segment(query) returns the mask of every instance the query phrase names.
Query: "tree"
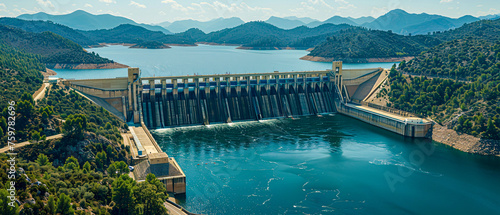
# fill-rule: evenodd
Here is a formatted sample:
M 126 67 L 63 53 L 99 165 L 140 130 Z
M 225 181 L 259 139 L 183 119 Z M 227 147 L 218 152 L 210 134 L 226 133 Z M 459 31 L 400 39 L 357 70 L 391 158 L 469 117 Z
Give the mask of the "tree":
M 88 173 L 91 172 L 92 168 L 91 170 L 91 166 L 89 162 L 87 161 L 86 161 L 83 166 L 83 169 L 84 173 Z
M 87 127 L 87 119 L 85 115 L 77 114 L 75 115 L 69 115 L 63 125 L 64 132 L 65 136 L 73 137 L 74 138 L 79 139 L 83 139 L 83 132 L 86 131 Z
M 5 215 L 14 215 L 18 214 L 18 207 L 16 203 L 14 203 L 14 207 L 8 204 L 11 202 L 9 198 L 8 200 L 8 191 L 4 189 L 1 189 L 0 192 L 0 214 Z
M 71 205 L 71 198 L 66 195 L 67 194 L 61 193 L 57 202 L 57 208 L 56 213 L 60 213 L 62 215 L 73 215 L 74 213 L 74 211 Z
M 107 169 L 107 173 L 112 177 L 115 177 L 117 174 L 117 170 L 113 162 L 112 165 L 111 163 Z
M 47 156 L 43 154 L 39 154 L 38 159 L 37 157 L 36 161 L 40 166 L 44 166 L 49 164 L 50 163 L 48 158 Z
M 107 170 L 108 174 L 113 177 L 118 176 L 122 174 L 128 174 L 130 171 L 127 164 L 123 161 L 119 161 L 121 162 L 114 162 L 110 164 Z
M 96 162 L 98 169 L 103 170 L 105 165 L 107 161 L 107 156 L 105 152 L 104 151 L 100 151 L 102 152 L 97 153 L 96 158 Z
M 34 131 L 31 136 L 33 137 L 31 139 L 35 141 L 39 141 L 41 137 L 40 138 L 40 133 L 38 131 Z
M 496 127 L 492 119 L 490 118 L 488 121 L 486 131 L 482 133 L 483 138 L 488 139 L 499 139 L 499 131 L 498 127 Z
M 56 209 L 54 197 L 55 196 L 51 195 L 50 194 L 49 199 L 47 203 L 47 210 L 50 215 L 55 215 Z
M 127 175 L 122 175 L 113 182 L 112 187 L 112 199 L 115 203 L 112 213 L 115 214 L 132 214 L 134 209 L 133 205 L 135 200 L 133 193 L 134 182 L 132 178 Z
M 136 192 L 137 200 L 137 204 L 142 204 L 143 214 L 154 215 L 158 215 L 167 214 L 167 211 L 163 204 L 165 200 L 165 195 L 157 190 L 157 187 L 147 182 L 142 182 L 135 188 Z
M 64 163 L 64 168 L 68 170 L 78 170 L 80 167 L 78 161 L 75 157 L 71 156 L 72 157 L 67 158 L 65 164 Z

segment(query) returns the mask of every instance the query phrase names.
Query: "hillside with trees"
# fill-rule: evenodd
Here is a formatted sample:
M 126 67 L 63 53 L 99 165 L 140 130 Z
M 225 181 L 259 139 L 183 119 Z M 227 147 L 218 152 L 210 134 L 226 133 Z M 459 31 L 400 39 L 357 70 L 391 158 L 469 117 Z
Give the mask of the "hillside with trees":
M 303 26 L 288 30 L 282 29 L 268 23 L 258 21 L 256 22 L 249 22 L 239 26 L 232 28 L 214 32 L 204 35 L 197 31 L 195 35 L 191 32 L 190 36 L 198 42 L 204 42 L 222 44 L 242 45 L 242 47 L 261 49 L 264 48 L 272 48 L 276 47 L 281 48 L 287 47 L 303 49 L 312 48 L 327 37 L 327 35 L 331 35 L 343 29 L 351 28 L 351 26 L 344 24 L 338 25 L 330 24 L 326 24 L 313 28 Z
M 99 43 L 126 43 L 133 44 L 141 42 L 153 41 L 166 44 L 173 44 L 194 45 L 194 41 L 181 37 L 174 35 L 167 35 L 162 32 L 158 31 L 154 31 L 148 30 L 142 27 L 129 24 L 123 24 L 111 29 L 104 29 L 88 31 L 79 31 L 84 35 L 91 39 L 96 41 Z
M 168 195 L 164 184 L 151 174 L 142 182 L 136 182 L 128 176 L 130 161 L 129 148 L 123 145 L 121 131 L 127 126 L 115 116 L 66 87 L 52 85 L 45 98 L 35 103 L 31 94 L 41 86 L 41 75 L 39 71 L 45 69 L 40 55 L 27 54 L 4 44 L 0 44 L 0 91 L 0 102 L 2 109 L 0 117 L 0 136 L 2 148 L 7 142 L 7 126 L 6 117 L 10 115 L 5 105 L 8 101 L 15 100 L 15 135 L 17 143 L 30 140 L 31 144 L 16 149 L 16 172 L 15 185 L 17 202 L 14 208 L 7 206 L 9 194 L 5 190 L 11 180 L 5 171 L 0 172 L 0 214 L 7 214 L 168 214 L 163 204 Z M 9 170 L 8 155 L 3 152 L 0 156 L 0 168 Z M 47 140 L 46 137 L 57 134 L 63 134 L 63 138 Z
M 464 133 L 485 139 L 500 140 L 500 43 L 492 43 L 482 40 L 467 38 L 444 43 L 425 52 L 409 62 L 402 62 L 399 66 L 399 72 L 391 71 L 390 80 L 389 105 L 396 108 L 416 113 L 422 116 L 429 116 L 438 122 L 460 133 Z M 426 76 L 434 77 L 438 76 L 442 78 L 427 78 Z M 407 78 L 402 73 L 411 74 Z M 411 77 L 412 74 L 420 77 Z
M 367 62 L 367 58 L 387 58 L 413 56 L 417 55 L 429 47 L 439 44 L 441 41 L 432 37 L 422 36 L 404 36 L 393 33 L 389 31 L 370 30 L 359 27 L 348 28 L 350 29 L 341 30 L 336 34 L 327 38 L 326 41 L 317 46 L 308 54 L 309 56 L 318 57 L 329 59 L 329 61 L 338 60 L 350 63 L 354 62 L 358 63 Z
M 54 33 L 50 32 L 37 33 L 27 32 L 20 29 L 2 25 L 0 25 L 0 41 L 16 49 L 26 52 L 39 55 L 41 56 L 40 60 L 44 63 L 49 65 L 52 64 L 99 64 L 114 63 L 113 61 L 99 56 L 98 54 L 90 53 L 86 52 L 82 47 L 74 42 Z
M 0 93 L 0 111 L 7 107 L 7 102 L 20 98 L 22 94 L 26 92 L 32 94 L 40 88 L 43 78 L 40 72 L 45 70 L 45 66 L 41 61 L 41 57 L 39 56 L 18 51 L 11 47 L 0 42 Z M 1 120 L 3 125 L 5 118 Z M 3 136 L 3 132 L 0 132 L 0 136 Z M 6 129 L 3 126 L 2 129 Z
M 13 18 L 4 17 L 0 19 L 0 24 L 3 25 L 19 28 L 27 32 L 40 33 L 48 31 L 52 32 L 70 40 L 84 47 L 96 46 L 99 45 L 96 41 L 85 36 L 79 31 L 66 26 L 61 24 L 57 24 L 50 21 L 31 21 Z

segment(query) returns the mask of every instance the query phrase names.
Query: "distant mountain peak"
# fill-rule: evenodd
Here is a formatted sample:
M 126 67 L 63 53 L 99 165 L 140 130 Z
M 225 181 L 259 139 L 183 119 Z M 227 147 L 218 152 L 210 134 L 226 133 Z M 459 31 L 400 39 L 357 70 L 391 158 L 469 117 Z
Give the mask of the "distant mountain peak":
M 402 9 L 394 9 L 390 11 L 386 14 L 409 14 L 409 13 Z

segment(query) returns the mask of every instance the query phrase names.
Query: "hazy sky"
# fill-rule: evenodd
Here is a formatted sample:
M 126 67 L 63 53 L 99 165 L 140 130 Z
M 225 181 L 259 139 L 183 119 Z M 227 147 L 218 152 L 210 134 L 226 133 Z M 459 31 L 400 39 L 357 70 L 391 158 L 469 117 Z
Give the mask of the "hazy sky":
M 83 1 L 77 0 L 0 0 L 0 16 L 16 16 L 27 13 L 45 12 L 51 14 L 65 14 L 80 9 L 96 14 L 108 13 L 127 17 L 141 23 L 157 23 L 165 21 L 172 21 L 186 19 L 192 19 L 204 21 L 220 17 L 241 17 L 244 21 L 259 20 L 264 20 L 272 16 L 289 16 L 308 17 L 323 20 L 335 15 L 356 17 L 365 16 L 378 17 L 393 9 L 399 8 L 412 13 L 423 13 L 438 14 L 456 18 L 465 15 L 479 16 L 500 13 L 500 0 L 494 0 L 219 0 L 215 1 L 211 0 L 90 0 Z

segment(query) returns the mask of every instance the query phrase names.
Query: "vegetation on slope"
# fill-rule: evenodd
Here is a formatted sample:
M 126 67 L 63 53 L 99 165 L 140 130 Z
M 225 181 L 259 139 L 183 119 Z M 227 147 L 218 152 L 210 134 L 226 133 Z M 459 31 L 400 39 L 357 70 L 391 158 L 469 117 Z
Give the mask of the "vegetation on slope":
M 28 32 L 39 33 L 49 31 L 59 35 L 72 41 L 84 47 L 94 46 L 99 45 L 97 42 L 85 36 L 79 31 L 66 26 L 48 21 L 31 21 L 13 18 L 2 17 L 4 18 L 0 18 L 0 24 L 18 28 Z
M 388 94 L 392 105 L 396 108 L 416 113 L 425 116 L 429 116 L 438 122 L 444 124 L 458 132 L 462 132 L 486 139 L 500 139 L 500 44 L 494 44 L 481 40 L 470 39 L 455 40 L 433 48 L 407 63 L 403 61 L 399 66 L 399 72 L 391 71 L 390 79 L 391 89 Z M 400 72 L 422 75 L 422 77 L 405 78 Z M 446 79 L 437 78 L 429 79 L 425 75 L 442 77 Z M 468 81 L 456 81 L 456 79 L 463 79 Z
M 0 110 L 3 110 L 7 106 L 7 102 L 21 97 L 24 92 L 31 94 L 38 90 L 42 82 L 43 77 L 40 72 L 45 70 L 45 66 L 41 62 L 41 57 L 35 55 L 29 54 L 15 50 L 15 49 L 0 42 L 0 96 Z
M 172 48 L 162 43 L 154 41 L 146 41 L 144 42 L 140 42 L 132 46 L 130 46 L 130 48 L 134 48 L 151 49 L 159 49 Z
M 174 35 L 166 35 L 159 31 L 151 31 L 139 26 L 132 25 L 128 24 L 123 24 L 111 29 L 106 29 L 87 31 L 79 31 L 84 35 L 100 43 L 127 43 L 134 44 L 146 41 L 153 41 L 166 44 L 184 44 L 193 45 L 195 41 Z
M 351 26 L 343 24 L 341 25 L 325 24 L 314 28 L 310 28 L 303 26 L 288 30 L 285 30 L 264 22 L 250 22 L 239 26 L 210 33 L 203 36 L 200 32 L 192 33 L 189 35 L 197 41 L 224 44 L 238 44 L 244 47 L 254 47 L 258 48 L 269 47 L 284 47 L 303 48 L 305 49 L 313 47 L 318 44 L 316 40 L 312 40 L 309 38 L 320 36 L 325 39 L 326 35 L 330 35 L 342 29 L 350 28 Z
M 440 40 L 424 36 L 404 36 L 392 33 L 387 31 L 371 30 L 359 27 L 353 27 L 353 28 L 342 30 L 333 36 L 327 38 L 326 41 L 314 48 L 309 55 L 316 57 L 330 58 L 347 62 L 366 62 L 366 58 L 385 58 L 411 56 L 417 55 L 424 50 L 429 47 L 439 44 Z
M 400 67 L 403 72 L 412 74 L 442 77 L 474 81 L 479 77 L 483 75 L 490 76 L 497 76 L 500 69 L 500 41 L 495 44 L 483 40 L 475 39 L 469 37 L 465 39 L 459 39 L 444 43 L 432 48 L 418 56 L 414 59 L 408 62 L 403 62 Z
M 128 177 L 129 154 L 127 148 L 123 146 L 120 130 L 127 126 L 105 110 L 82 98 L 79 94 L 54 84 L 51 90 L 47 92 L 47 98 L 34 103 L 30 93 L 20 90 L 2 94 L 1 101 L 4 105 L 9 100 L 15 100 L 16 117 L 15 132 L 17 143 L 31 139 L 34 143 L 15 150 L 17 154 L 16 159 L 15 197 L 21 205 L 15 203 L 16 207 L 12 208 L 6 204 L 10 201 L 6 190 L 11 185 L 6 171 L 0 171 L 0 214 L 168 214 L 163 204 L 168 195 L 165 186 L 152 175 L 148 175 L 146 182 L 137 183 Z M 15 85 L 37 88 L 42 84 L 31 80 L 39 70 L 44 68 L 39 56 L 23 53 L 4 45 L 0 45 L 0 63 L 3 74 L 0 78 L 0 82 L 16 80 Z M 0 168 L 6 170 L 10 168 L 7 155 L 2 153 L 0 157 Z M 6 128 L 7 109 L 3 108 L 0 117 L 0 130 Z M 45 136 L 64 133 L 63 139 L 45 140 Z M 2 131 L 2 143 L 6 143 L 6 137 Z M 1 85 L 3 92 L 11 85 Z
M 94 64 L 113 63 L 113 61 L 105 58 L 103 58 L 96 54 L 87 52 L 79 45 L 74 42 L 54 33 L 50 32 L 36 33 L 28 32 L 12 27 L 0 25 L 0 40 L 6 44 L 24 52 L 41 55 L 42 56 L 41 61 L 47 64 Z

